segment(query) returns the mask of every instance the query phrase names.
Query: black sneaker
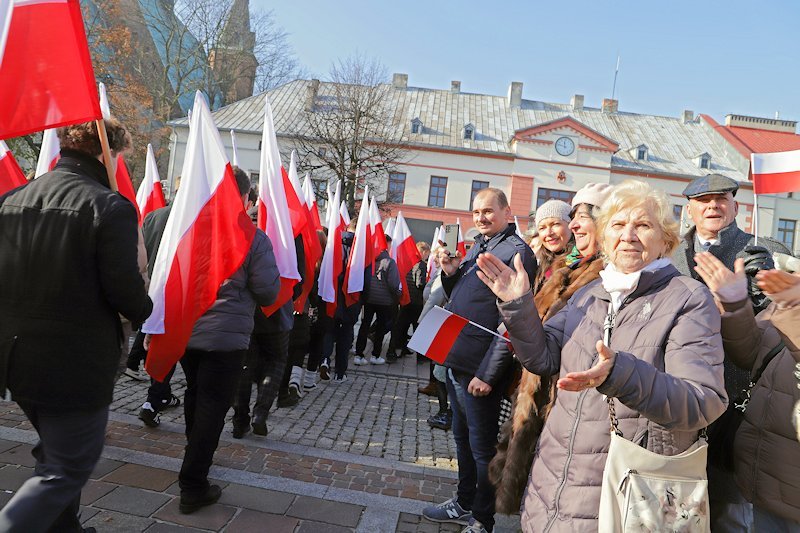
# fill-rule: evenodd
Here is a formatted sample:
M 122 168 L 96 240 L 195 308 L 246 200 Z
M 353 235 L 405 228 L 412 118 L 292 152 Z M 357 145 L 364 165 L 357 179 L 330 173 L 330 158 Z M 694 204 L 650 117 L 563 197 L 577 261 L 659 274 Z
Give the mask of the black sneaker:
M 452 412 L 448 411 L 445 412 L 441 412 L 428 418 L 427 422 L 431 427 L 441 429 L 446 431 L 450 429 L 452 425 Z
M 161 409 L 165 409 L 174 408 L 180 406 L 181 402 L 179 398 L 174 395 L 171 395 L 170 399 L 162 401 Z
M 240 439 L 250 431 L 250 424 L 249 419 L 241 422 L 234 419 L 233 422 L 232 436 L 236 439 Z
M 182 514 L 190 514 L 204 507 L 215 503 L 221 498 L 222 489 L 217 485 L 210 485 L 204 493 L 197 495 L 185 495 L 182 491 L 180 499 L 179 509 Z
M 284 396 L 279 396 L 277 402 L 278 408 L 284 408 L 291 407 L 296 405 L 300 402 L 301 398 L 299 391 L 299 387 L 295 384 L 291 383 L 288 388 L 288 393 Z
M 139 413 L 139 419 L 143 421 L 146 426 L 152 428 L 158 427 L 160 423 L 160 419 L 159 414 L 152 408 L 148 402 L 146 402 L 141 409 Z
M 252 430 L 255 435 L 266 436 L 268 432 L 267 424 L 265 419 L 259 418 L 254 418 L 252 422 Z

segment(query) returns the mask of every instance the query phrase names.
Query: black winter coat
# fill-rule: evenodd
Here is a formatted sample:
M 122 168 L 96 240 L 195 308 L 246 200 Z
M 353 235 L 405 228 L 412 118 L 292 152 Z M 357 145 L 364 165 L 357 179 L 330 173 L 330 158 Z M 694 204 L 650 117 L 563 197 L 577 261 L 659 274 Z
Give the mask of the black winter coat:
M 112 401 L 114 379 L 121 351 L 121 330 L 119 314 L 135 323 L 144 321 L 153 309 L 137 265 L 137 217 L 134 205 L 109 189 L 105 168 L 98 160 L 77 152 L 62 150 L 62 157 L 53 171 L 0 197 L 0 344 L 17 337 L 9 359 L 8 386 L 15 400 L 70 411 L 100 409 Z

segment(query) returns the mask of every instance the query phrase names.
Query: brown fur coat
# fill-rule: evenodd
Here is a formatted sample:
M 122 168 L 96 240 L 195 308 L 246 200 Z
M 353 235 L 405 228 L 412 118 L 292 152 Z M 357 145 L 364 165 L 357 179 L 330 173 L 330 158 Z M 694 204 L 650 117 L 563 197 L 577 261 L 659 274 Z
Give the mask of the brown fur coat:
M 511 417 L 501 428 L 496 454 L 489 467 L 489 476 L 496 488 L 496 511 L 505 514 L 512 514 L 519 511 L 538 439 L 545 421 L 555 399 L 555 379 L 551 376 L 539 376 L 522 369 L 522 376 L 513 404 Z M 596 257 L 573 269 L 563 266 L 553 273 L 534 298 L 538 313 L 543 322 L 550 318 L 563 308 L 578 289 L 599 278 L 599 273 L 604 267 L 603 261 Z

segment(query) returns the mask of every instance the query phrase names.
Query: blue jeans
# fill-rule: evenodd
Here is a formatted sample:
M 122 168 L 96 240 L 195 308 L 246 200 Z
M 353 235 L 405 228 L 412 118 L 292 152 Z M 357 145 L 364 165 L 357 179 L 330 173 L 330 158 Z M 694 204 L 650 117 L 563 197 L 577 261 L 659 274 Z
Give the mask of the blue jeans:
M 500 406 L 504 387 L 496 385 L 488 396 L 476 397 L 467 392 L 468 385 L 474 376 L 449 370 L 446 385 L 453 415 L 452 430 L 457 449 L 458 471 L 459 479 L 457 493 L 458 502 L 464 509 L 471 510 L 474 518 L 482 523 L 489 532 L 493 529 L 495 506 L 495 490 L 488 477 L 488 467 L 496 452 Z
M 800 533 L 800 523 L 774 514 L 764 509 L 754 505 L 753 507 L 754 527 L 754 531 L 759 532 L 784 533 Z

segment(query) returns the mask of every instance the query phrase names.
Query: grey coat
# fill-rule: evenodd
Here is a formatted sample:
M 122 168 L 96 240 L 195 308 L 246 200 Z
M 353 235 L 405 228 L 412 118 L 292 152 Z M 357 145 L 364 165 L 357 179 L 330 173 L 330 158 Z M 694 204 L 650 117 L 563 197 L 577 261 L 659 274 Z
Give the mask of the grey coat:
M 685 450 L 697 440 L 699 432 L 723 413 L 727 401 L 723 379 L 723 357 L 719 313 L 707 288 L 700 283 L 680 275 L 674 267 L 669 266 L 654 272 L 643 272 L 637 288 L 626 300 L 618 312 L 610 346 L 617 354 L 611 373 L 601 386 L 578 393 L 560 391 L 540 437 L 523 502 L 522 526 L 525 531 L 596 531 L 602 476 L 610 441 L 608 407 L 602 395 L 616 398 L 616 411 L 624 437 L 656 453 L 674 455 Z M 526 369 L 540 376 L 587 370 L 595 364 L 597 355 L 595 345 L 601 339 L 610 297 L 598 280 L 579 290 L 562 310 L 543 325 L 530 310 L 534 304 L 531 292 L 518 300 L 497 304 L 518 357 Z
M 213 351 L 226 351 L 245 350 L 249 347 L 251 334 L 254 327 L 254 314 L 256 305 L 267 306 L 274 302 L 280 288 L 280 280 L 271 242 L 263 231 L 256 230 L 250 249 L 241 267 L 220 286 L 216 300 L 210 309 L 196 321 L 187 348 L 196 350 Z

